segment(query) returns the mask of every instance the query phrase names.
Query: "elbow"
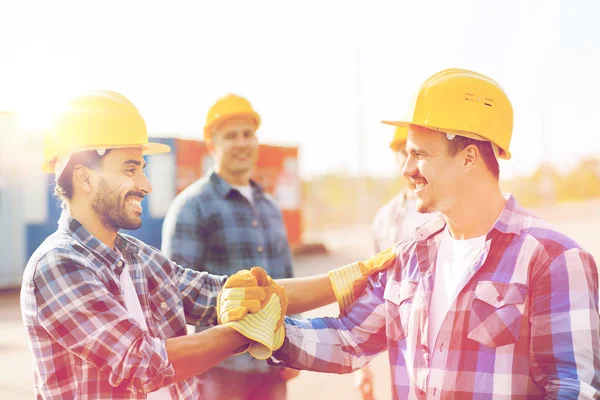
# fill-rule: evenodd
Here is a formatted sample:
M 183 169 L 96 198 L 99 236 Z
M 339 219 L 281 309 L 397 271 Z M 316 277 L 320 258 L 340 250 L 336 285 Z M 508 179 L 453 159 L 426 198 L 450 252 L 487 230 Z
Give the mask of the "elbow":
M 110 385 L 114 387 L 121 387 L 125 386 L 130 391 L 136 393 L 149 393 L 169 384 L 175 382 L 175 372 L 167 357 L 165 344 L 161 341 L 144 335 L 143 339 L 131 346 L 128 353 L 117 367 L 113 368 L 109 378 Z

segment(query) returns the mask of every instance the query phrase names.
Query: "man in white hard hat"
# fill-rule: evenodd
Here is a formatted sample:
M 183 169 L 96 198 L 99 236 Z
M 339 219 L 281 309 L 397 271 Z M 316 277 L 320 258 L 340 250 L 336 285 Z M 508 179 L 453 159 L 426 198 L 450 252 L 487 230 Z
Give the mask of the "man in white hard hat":
M 43 170 L 55 173 L 56 191 L 64 207 L 56 232 L 47 238 L 33 254 L 25 268 L 21 291 L 21 310 L 33 357 L 36 399 L 199 399 L 196 376 L 236 353 L 249 352 L 262 359 L 281 344 L 281 321 L 287 310 L 297 313 L 335 301 L 332 282 L 327 275 L 284 282 L 286 291 L 257 268 L 229 278 L 187 269 L 170 260 L 155 249 L 130 236 L 118 233 L 120 229 L 137 229 L 141 226 L 142 201 L 153 189 L 144 173 L 145 155 L 168 152 L 169 146 L 149 142 L 144 121 L 134 104 L 115 92 L 96 90 L 73 99 L 59 115 L 51 132 L 45 137 Z M 358 269 L 365 273 L 344 282 L 350 297 L 358 297 L 358 285 L 396 256 L 387 252 L 369 260 L 340 268 L 338 274 Z M 186 335 L 186 323 L 214 327 L 192 335 Z M 258 288 L 257 284 L 269 281 L 269 288 Z M 217 326 L 218 311 L 222 325 Z M 274 346 L 276 330 L 279 343 Z M 246 285 L 247 289 L 231 288 Z
M 350 372 L 361 367 L 384 349 L 388 350 L 392 376 L 392 398 L 397 399 L 461 399 L 465 398 L 600 399 L 600 345 L 597 265 L 592 256 L 574 241 L 520 206 L 512 195 L 502 195 L 499 184 L 499 158 L 509 159 L 513 120 L 512 107 L 503 89 L 493 80 L 476 72 L 449 68 L 434 75 L 421 86 L 411 120 L 385 122 L 392 125 L 408 127 L 407 160 L 402 173 L 415 184 L 416 207 L 419 212 L 439 212 L 439 216 L 417 229 L 415 236 L 397 244 L 394 249 L 398 256 L 395 265 L 372 278 L 362 295 L 342 318 L 318 318 L 305 321 L 285 318 L 285 343 L 274 355 L 272 362 L 301 369 L 338 373 Z

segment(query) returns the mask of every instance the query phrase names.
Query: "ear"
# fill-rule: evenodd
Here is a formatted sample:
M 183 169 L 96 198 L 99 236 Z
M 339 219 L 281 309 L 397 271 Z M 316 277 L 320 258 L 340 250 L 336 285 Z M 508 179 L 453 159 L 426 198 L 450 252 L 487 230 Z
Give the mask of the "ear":
M 206 142 L 206 145 L 208 150 L 210 154 L 213 154 L 214 153 L 216 149 L 215 144 L 215 139 L 218 140 L 218 137 L 215 137 L 219 134 L 213 129 L 213 131 L 210 136 Z
M 469 145 L 462 151 L 463 155 L 462 160 L 464 167 L 470 170 L 477 164 L 480 158 L 479 150 L 478 150 L 477 146 L 473 145 Z
M 81 165 L 75 165 L 73 172 L 73 185 L 79 190 L 85 193 L 91 193 L 93 190 L 93 180 L 91 175 L 91 171 L 88 167 Z
M 210 153 L 212 153 L 214 151 L 214 147 L 212 138 L 211 138 L 205 142 L 207 148 Z

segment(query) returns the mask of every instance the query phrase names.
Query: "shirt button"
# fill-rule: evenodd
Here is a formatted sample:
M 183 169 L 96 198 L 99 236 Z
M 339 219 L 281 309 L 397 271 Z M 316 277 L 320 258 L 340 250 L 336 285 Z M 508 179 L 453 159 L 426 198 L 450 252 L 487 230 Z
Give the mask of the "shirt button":
M 425 391 L 421 389 L 418 389 L 418 394 L 422 396 L 423 395 L 425 394 Z
M 503 299 L 503 295 L 498 295 L 497 297 L 497 301 L 501 302 Z
M 166 309 L 167 307 L 167 306 L 166 302 L 162 301 L 160 306 L 162 307 L 160 308 Z
M 119 260 L 116 265 L 119 267 L 122 267 L 123 265 L 123 261 L 121 260 Z
M 258 252 L 261 253 L 263 252 L 263 248 L 262 246 L 258 246 L 257 249 Z
M 422 345 L 421 348 L 423 352 L 428 353 L 429 351 L 428 347 L 426 345 Z
M 252 222 L 252 226 L 255 227 L 259 226 L 258 225 L 258 221 L 257 220 L 253 220 Z

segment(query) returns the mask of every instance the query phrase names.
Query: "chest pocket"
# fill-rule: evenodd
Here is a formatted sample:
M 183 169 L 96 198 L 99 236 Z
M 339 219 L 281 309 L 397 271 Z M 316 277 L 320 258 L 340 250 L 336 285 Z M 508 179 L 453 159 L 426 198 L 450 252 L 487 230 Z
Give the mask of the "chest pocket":
M 386 334 L 387 338 L 396 341 L 405 339 L 408 333 L 409 321 L 414 295 L 418 286 L 418 282 L 404 281 L 399 282 L 391 280 L 387 284 L 384 292 L 384 296 L 386 307 Z
M 496 347 L 514 343 L 519 339 L 519 334 L 523 317 L 523 313 L 528 292 L 528 287 L 522 284 L 514 283 L 505 283 L 489 281 L 478 282 L 474 295 L 469 321 L 469 329 L 468 338 L 490 347 Z
M 172 284 L 165 284 L 157 289 L 151 297 L 150 304 L 151 313 L 156 326 L 161 327 L 160 332 L 156 332 L 158 336 L 164 338 L 164 333 L 174 319 L 183 318 L 181 314 L 182 308 L 180 305 L 181 298 L 177 287 Z

